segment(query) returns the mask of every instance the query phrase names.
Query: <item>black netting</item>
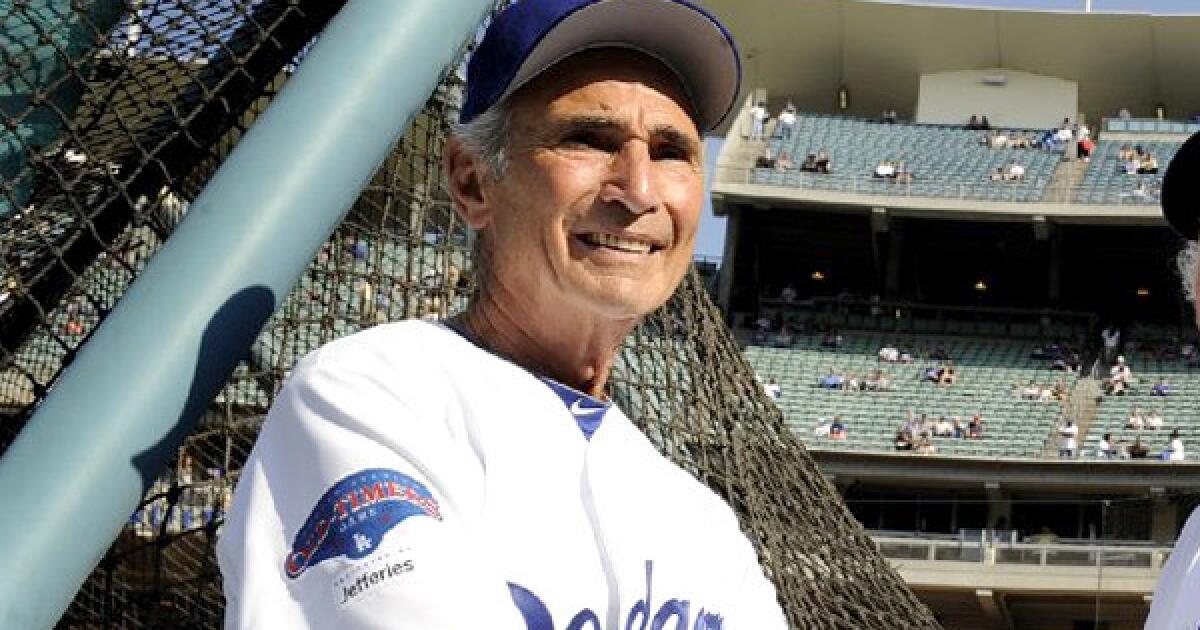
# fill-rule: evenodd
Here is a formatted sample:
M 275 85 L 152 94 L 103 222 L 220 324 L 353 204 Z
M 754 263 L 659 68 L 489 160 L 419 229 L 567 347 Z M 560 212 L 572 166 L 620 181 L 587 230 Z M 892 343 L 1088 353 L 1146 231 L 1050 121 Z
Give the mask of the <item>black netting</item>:
M 0 451 L 5 450 L 66 365 L 183 217 L 193 199 L 245 130 L 287 80 L 292 65 L 342 3 L 328 0 L 0 0 L 0 182 Z M 471 290 L 471 239 L 448 205 L 440 176 L 440 152 L 460 92 L 451 73 L 320 252 L 181 448 L 176 463 L 162 474 L 62 619 L 63 628 L 220 628 L 223 603 L 212 547 L 239 470 L 283 378 L 297 358 L 325 342 L 380 322 L 412 317 L 442 317 L 462 309 Z M 630 339 L 613 378 L 613 393 L 660 449 L 731 501 L 760 552 L 795 628 L 916 628 L 936 625 L 884 561 L 761 392 L 699 280 L 692 276 L 665 309 L 652 316 Z

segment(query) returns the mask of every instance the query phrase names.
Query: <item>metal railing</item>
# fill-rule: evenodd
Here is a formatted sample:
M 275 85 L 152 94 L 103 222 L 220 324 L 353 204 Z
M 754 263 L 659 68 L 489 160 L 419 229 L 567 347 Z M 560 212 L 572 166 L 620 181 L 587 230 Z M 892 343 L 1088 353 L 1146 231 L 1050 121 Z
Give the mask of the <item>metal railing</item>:
M 818 191 L 839 194 L 986 202 L 1153 207 L 1160 203 L 1159 189 L 1156 184 L 1105 195 L 1095 202 L 1083 195 L 1097 189 L 1087 187 L 1053 182 L 1051 178 L 1033 178 L 1014 181 L 935 181 L 918 177 L 908 182 L 872 177 L 870 173 L 853 173 L 835 172 L 827 174 L 788 170 L 719 166 L 715 174 L 714 183 L 764 186 L 785 190 Z M 775 173 L 787 179 L 786 183 L 772 181 Z M 1144 177 L 1151 183 L 1153 176 L 1134 176 L 1127 177 Z
M 892 560 L 942 561 L 978 563 L 988 565 L 1026 565 L 1054 567 L 1087 567 L 1161 569 L 1171 552 L 1171 547 L 1112 541 L 1097 541 L 1093 543 L 1034 543 L 1004 542 L 983 538 L 975 540 L 926 538 L 878 535 L 872 532 L 872 538 L 881 554 Z

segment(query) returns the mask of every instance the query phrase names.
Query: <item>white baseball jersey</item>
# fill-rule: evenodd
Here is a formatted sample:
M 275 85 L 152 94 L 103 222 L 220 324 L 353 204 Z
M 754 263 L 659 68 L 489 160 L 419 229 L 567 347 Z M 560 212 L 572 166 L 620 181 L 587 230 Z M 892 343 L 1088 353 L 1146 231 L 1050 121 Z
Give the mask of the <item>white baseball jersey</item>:
M 380 326 L 327 345 L 300 361 L 269 414 L 245 466 L 217 548 L 227 600 L 226 628 L 613 630 L 769 630 L 787 627 L 774 592 L 729 507 L 706 487 L 661 456 L 618 408 L 542 378 L 483 350 L 444 326 L 418 320 Z
M 1200 627 L 1200 509 L 1196 509 L 1189 517 L 1161 574 L 1154 593 L 1151 610 L 1144 630 L 1195 630 Z

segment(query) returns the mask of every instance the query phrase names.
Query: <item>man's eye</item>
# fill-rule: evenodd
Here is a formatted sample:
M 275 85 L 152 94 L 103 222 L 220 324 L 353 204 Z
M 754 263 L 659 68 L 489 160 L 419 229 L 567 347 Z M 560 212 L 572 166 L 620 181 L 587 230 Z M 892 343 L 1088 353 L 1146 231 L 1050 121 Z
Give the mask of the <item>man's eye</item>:
M 602 135 L 591 132 L 574 132 L 565 136 L 562 141 L 563 145 L 574 147 L 602 150 L 609 150 L 611 143 L 607 142 Z
M 690 153 L 685 149 L 676 145 L 670 144 L 664 144 L 655 148 L 652 154 L 652 159 L 659 160 L 673 160 L 690 161 Z

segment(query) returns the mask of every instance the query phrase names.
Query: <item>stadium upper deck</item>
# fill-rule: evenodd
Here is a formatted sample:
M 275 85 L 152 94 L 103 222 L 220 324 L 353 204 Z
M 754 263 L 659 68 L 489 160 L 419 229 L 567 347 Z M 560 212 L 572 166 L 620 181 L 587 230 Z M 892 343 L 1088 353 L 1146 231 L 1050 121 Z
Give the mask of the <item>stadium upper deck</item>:
M 1078 84 L 1078 110 L 1092 123 L 1127 107 L 1135 117 L 1152 118 L 1161 104 L 1170 118 L 1184 118 L 1200 107 L 1200 53 L 1200 17 L 965 8 L 847 0 L 809 0 L 784 4 L 773 0 L 709 0 L 705 2 L 736 34 L 745 58 L 745 86 L 791 97 L 801 110 L 873 118 L 886 108 L 894 107 L 902 119 L 917 120 L 921 75 L 968 69 L 1006 69 L 1059 78 Z M 1014 120 L 992 116 L 994 125 L 1037 128 L 1056 120 Z M 838 96 L 845 88 L 845 108 Z

